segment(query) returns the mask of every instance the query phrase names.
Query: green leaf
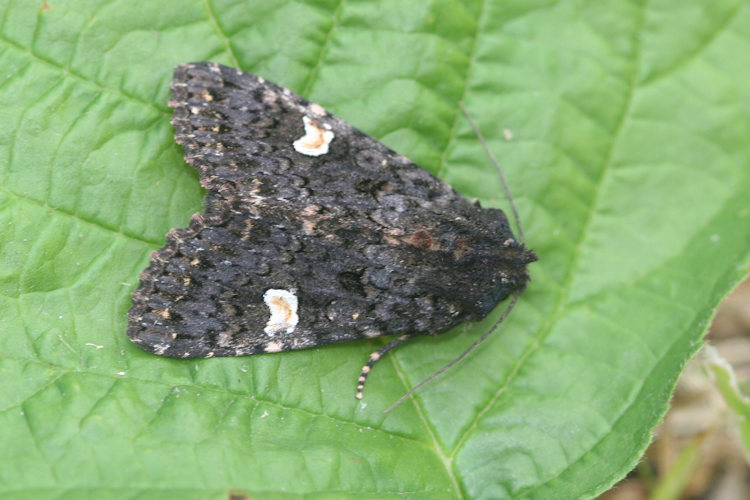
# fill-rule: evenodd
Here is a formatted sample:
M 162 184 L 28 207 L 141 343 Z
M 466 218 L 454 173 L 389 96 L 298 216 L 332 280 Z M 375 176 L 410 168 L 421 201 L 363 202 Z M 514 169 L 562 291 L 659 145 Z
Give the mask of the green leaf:
M 0 67 L 0 231 L 0 495 L 6 498 L 224 498 L 234 488 L 258 498 L 414 498 L 588 498 L 608 488 L 636 463 L 665 409 L 680 370 L 697 349 L 718 301 L 746 274 L 750 247 L 750 6 L 747 0 L 572 1 L 285 1 L 194 0 L 147 2 L 88 0 L 5 1 L 1 2 Z M 361 407 L 353 397 L 358 370 L 378 342 L 359 342 L 290 353 L 229 359 L 177 360 L 152 356 L 131 345 L 125 334 L 130 292 L 169 228 L 184 227 L 203 199 L 195 170 L 184 163 L 170 123 L 168 84 L 175 64 L 209 59 L 260 74 L 322 104 L 488 206 L 508 208 L 496 175 L 456 103 L 463 101 L 474 116 L 507 175 L 521 213 L 528 244 L 541 258 L 530 266 L 533 281 L 504 326 L 464 362 L 388 415 L 381 411 L 414 384 L 458 355 L 501 314 L 502 305 L 486 321 L 404 346 L 375 367 Z

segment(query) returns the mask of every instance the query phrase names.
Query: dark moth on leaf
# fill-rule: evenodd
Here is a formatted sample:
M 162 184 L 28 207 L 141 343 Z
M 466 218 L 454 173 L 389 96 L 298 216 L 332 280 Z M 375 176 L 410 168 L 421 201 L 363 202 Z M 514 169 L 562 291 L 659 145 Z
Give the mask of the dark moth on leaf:
M 188 228 L 168 231 L 166 245 L 152 254 L 150 265 L 141 275 L 129 314 L 128 335 L 138 346 L 154 354 L 184 358 L 246 355 L 308 348 L 336 342 L 392 335 L 412 336 L 440 333 L 462 322 L 481 320 L 502 300 L 523 290 L 529 280 L 526 265 L 537 257 L 514 238 L 502 210 L 481 208 L 423 169 L 320 107 L 262 78 L 210 62 L 181 65 L 176 69 L 172 86 L 176 141 L 186 149 L 185 160 L 199 170 L 201 183 L 207 191 L 204 211 L 193 216 Z

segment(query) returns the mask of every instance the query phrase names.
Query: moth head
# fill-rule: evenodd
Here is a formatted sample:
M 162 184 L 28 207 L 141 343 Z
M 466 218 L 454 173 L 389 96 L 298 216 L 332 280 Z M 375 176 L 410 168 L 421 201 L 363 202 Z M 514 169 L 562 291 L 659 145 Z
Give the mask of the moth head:
M 513 236 L 503 216 L 495 221 L 500 223 L 500 227 L 489 227 L 485 230 L 458 235 L 453 239 L 452 252 L 454 263 L 459 269 L 456 275 L 461 277 L 459 287 L 461 291 L 460 300 L 465 310 L 469 311 L 471 318 L 477 320 L 482 319 L 502 301 L 512 294 L 523 292 L 529 280 L 528 264 L 538 259 L 535 253 L 528 249 Z

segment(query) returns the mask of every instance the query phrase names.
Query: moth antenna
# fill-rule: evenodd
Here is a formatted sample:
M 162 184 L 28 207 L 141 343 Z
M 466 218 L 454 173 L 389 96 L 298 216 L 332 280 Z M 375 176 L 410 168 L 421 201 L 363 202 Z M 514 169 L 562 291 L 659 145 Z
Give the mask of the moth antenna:
M 357 391 L 355 397 L 361 400 L 363 397 L 363 390 L 368 376 L 374 364 L 384 356 L 388 352 L 414 336 L 408 334 L 400 336 L 371 354 L 367 362 L 363 367 L 360 375 L 358 379 Z
M 494 155 L 488 146 L 478 127 L 472 117 L 464 106 L 463 102 L 459 101 L 458 104 L 465 115 L 474 132 L 494 166 L 498 174 L 507 197 L 518 229 L 519 241 L 525 245 L 525 240 L 519 215 L 511 194 L 509 186 L 503 173 Z
M 394 403 L 383 412 L 388 413 L 400 404 L 418 389 L 455 365 L 474 350 L 494 332 L 507 317 L 515 305 L 520 294 L 514 292 L 511 302 L 501 316 L 490 329 L 461 354 L 449 363 L 420 382 L 412 388 Z

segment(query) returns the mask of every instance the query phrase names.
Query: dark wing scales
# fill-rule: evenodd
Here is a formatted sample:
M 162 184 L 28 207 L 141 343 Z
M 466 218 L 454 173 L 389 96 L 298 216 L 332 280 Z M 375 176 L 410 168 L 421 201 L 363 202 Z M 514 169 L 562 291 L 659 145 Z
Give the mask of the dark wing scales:
M 314 104 L 261 78 L 213 63 L 205 62 L 178 66 L 172 85 L 176 139 L 186 150 L 185 160 L 199 170 L 202 185 L 208 190 L 203 213 L 194 215 L 188 228 L 168 232 L 166 246 L 152 254 L 150 266 L 141 274 L 141 284 L 133 294 L 128 333 L 137 345 L 156 354 L 177 357 L 232 356 L 297 349 L 381 335 L 439 333 L 465 321 L 481 319 L 511 293 L 523 290 L 528 280 L 525 265 L 536 257 L 514 239 L 502 210 L 483 209 L 407 159 Z

